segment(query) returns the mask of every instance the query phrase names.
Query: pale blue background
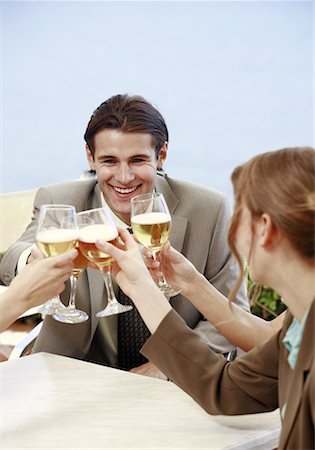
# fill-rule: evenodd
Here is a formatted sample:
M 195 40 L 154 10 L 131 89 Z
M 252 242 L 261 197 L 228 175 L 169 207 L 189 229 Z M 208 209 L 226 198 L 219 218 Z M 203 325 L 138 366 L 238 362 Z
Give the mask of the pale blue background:
M 258 152 L 294 145 L 313 145 L 313 44 L 313 3 L 309 1 L 225 2 L 118 2 L 23 2 L 3 1 L 2 6 L 2 153 L 2 192 L 23 190 L 78 177 L 86 167 L 83 134 L 91 113 L 102 101 L 117 93 L 141 94 L 157 106 L 166 119 L 170 134 L 170 146 L 166 169 L 171 176 L 211 186 L 231 195 L 229 176 L 234 166 Z

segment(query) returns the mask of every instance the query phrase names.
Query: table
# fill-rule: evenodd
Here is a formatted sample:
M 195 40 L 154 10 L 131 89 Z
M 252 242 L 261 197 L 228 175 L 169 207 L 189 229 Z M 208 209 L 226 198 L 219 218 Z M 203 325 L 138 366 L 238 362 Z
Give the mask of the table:
M 280 423 L 278 411 L 260 414 L 230 417 L 224 416 L 211 416 L 204 412 L 190 397 L 171 382 L 159 380 L 61 356 L 44 353 L 39 353 L 0 364 L 1 388 L 1 449 L 104 449 L 182 449 L 228 449 L 232 450 L 261 449 L 271 449 L 277 447 L 280 430 Z

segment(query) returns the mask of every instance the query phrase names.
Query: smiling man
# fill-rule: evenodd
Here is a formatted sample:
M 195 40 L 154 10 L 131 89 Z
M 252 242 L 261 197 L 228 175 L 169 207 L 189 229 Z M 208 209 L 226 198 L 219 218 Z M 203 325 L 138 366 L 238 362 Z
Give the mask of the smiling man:
M 131 132 L 124 132 L 120 130 L 105 129 L 97 133 L 94 138 L 94 142 L 86 137 L 89 143 L 86 148 L 90 168 L 96 172 L 100 188 L 107 203 L 115 214 L 126 223 L 130 224 L 130 201 L 133 196 L 152 192 L 155 187 L 157 167 L 162 168 L 167 152 L 167 143 L 166 141 L 160 149 L 155 150 L 152 137 L 149 133 Z
M 221 194 L 211 189 L 170 178 L 162 171 L 167 154 L 169 137 L 166 123 L 158 110 L 143 98 L 138 96 L 116 95 L 101 104 L 92 114 L 84 136 L 89 167 L 97 176 L 90 179 L 74 181 L 40 188 L 34 202 L 34 216 L 30 225 L 18 241 L 10 247 L 1 260 L 0 275 L 3 282 L 8 285 L 18 269 L 30 255 L 30 247 L 34 242 L 40 205 L 49 203 L 72 204 L 79 211 L 96 208 L 106 204 L 111 210 L 118 226 L 126 227 L 130 226 L 130 201 L 134 196 L 155 190 L 164 194 L 172 216 L 172 227 L 170 241 L 175 248 L 184 254 L 205 277 L 220 291 L 227 296 L 237 277 L 236 264 L 231 258 L 227 243 L 227 230 L 230 214 L 227 199 Z M 89 268 L 79 278 L 77 293 L 77 307 L 88 312 L 90 320 L 80 324 L 72 325 L 60 323 L 46 315 L 41 332 L 36 341 L 33 351 L 44 351 L 87 360 L 157 377 L 164 378 L 162 374 L 138 352 L 148 336 L 148 331 L 140 321 L 135 308 L 129 312 L 97 320 L 95 313 L 103 308 L 107 301 L 103 280 L 100 271 Z M 219 353 L 225 354 L 234 348 L 181 294 L 171 299 L 171 304 L 191 328 L 201 335 L 210 347 Z M 241 289 L 236 302 L 245 309 L 249 309 L 245 294 Z M 121 363 L 121 347 L 133 354 L 128 363 Z M 121 322 L 129 319 L 127 339 Z M 61 296 L 64 303 L 68 304 L 68 293 L 67 289 Z M 124 294 L 116 286 L 117 296 Z

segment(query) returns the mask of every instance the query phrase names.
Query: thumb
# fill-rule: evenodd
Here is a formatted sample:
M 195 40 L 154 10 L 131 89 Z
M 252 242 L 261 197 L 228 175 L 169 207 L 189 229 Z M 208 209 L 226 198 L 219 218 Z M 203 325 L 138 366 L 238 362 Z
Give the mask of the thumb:
M 33 246 L 31 250 L 31 255 L 33 259 L 43 259 L 44 257 L 44 256 L 40 250 L 35 246 Z
M 104 240 L 96 240 L 95 244 L 97 248 L 101 250 L 109 255 L 114 259 L 118 261 L 120 259 L 121 251 L 121 250 Z
M 165 256 L 169 258 L 170 257 L 171 247 L 170 243 L 168 240 L 163 247 L 162 250 L 163 256 Z
M 78 255 L 78 251 L 75 249 L 73 249 L 69 251 L 58 255 L 54 256 L 56 265 L 62 265 L 73 262 L 73 261 Z

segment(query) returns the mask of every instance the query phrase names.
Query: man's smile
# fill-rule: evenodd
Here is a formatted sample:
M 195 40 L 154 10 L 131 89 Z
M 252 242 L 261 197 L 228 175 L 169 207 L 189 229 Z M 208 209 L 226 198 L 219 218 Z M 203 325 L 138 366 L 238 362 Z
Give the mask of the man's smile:
M 129 194 L 135 191 L 138 187 L 138 186 L 124 188 L 113 186 L 111 187 L 115 190 L 114 191 L 120 194 Z

